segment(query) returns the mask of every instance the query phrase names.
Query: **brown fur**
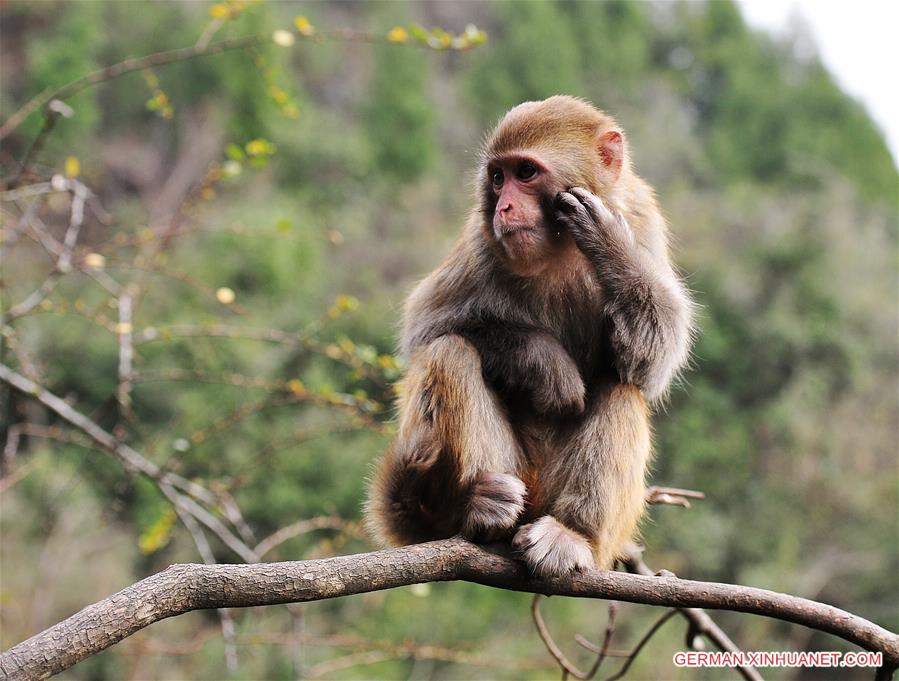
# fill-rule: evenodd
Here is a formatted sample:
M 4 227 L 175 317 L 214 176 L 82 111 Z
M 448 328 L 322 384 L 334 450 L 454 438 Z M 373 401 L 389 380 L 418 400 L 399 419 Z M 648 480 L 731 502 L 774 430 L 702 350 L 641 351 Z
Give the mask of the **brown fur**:
M 401 347 L 410 360 L 399 403 L 399 436 L 376 470 L 367 507 L 368 525 L 379 539 L 396 545 L 462 533 L 475 538 L 495 538 L 517 530 L 513 544 L 536 574 L 547 576 L 597 565 L 608 568 L 634 533 L 643 511 L 644 479 L 651 453 L 648 399 L 660 397 L 686 358 L 690 332 L 690 298 L 668 262 L 666 226 L 649 187 L 632 171 L 623 134 L 613 118 L 570 96 L 520 104 L 508 113 L 485 143 L 480 170 L 481 198 L 458 243 L 442 265 L 417 286 L 407 301 Z M 496 228 L 497 189 L 491 182 L 489 168 L 514 166 L 518 158 L 532 159 L 544 170 L 514 197 L 536 201 L 519 214 L 532 216 L 534 258 L 518 261 L 497 243 L 504 237 Z

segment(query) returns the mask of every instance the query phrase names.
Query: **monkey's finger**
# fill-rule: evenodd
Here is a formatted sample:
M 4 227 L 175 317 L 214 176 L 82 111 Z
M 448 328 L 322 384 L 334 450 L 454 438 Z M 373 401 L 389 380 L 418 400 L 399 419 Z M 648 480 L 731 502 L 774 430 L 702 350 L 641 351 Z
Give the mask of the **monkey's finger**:
M 581 204 L 574 195 L 569 192 L 559 192 L 555 198 L 555 205 L 556 209 L 569 213 L 575 213 L 584 209 Z
M 599 224 L 608 224 L 616 219 L 614 214 L 599 197 L 585 189 L 580 187 L 573 187 L 570 192 L 587 210 L 593 219 Z
M 555 205 L 555 218 L 570 227 L 579 227 L 582 229 L 589 229 L 593 223 L 593 220 L 582 203 L 570 193 L 566 192 L 561 192 L 556 196 Z
M 561 192 L 556 195 L 553 205 L 553 217 L 560 225 L 573 233 L 581 229 L 580 223 L 583 223 L 587 218 L 585 211 L 578 201 L 571 195 L 566 192 Z

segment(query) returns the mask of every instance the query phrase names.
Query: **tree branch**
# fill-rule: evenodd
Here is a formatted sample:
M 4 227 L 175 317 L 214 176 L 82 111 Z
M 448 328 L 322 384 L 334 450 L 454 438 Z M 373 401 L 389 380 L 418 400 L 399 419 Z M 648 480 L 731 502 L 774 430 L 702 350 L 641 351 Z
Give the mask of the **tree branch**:
M 490 552 L 463 539 L 452 539 L 357 555 L 305 561 L 246 565 L 174 565 L 90 606 L 0 655 L 0 679 L 42 679 L 64 670 L 156 621 L 195 610 L 228 607 L 248 607 L 327 599 L 426 582 L 462 580 L 495 587 L 542 594 L 619 600 L 667 607 L 724 609 L 762 615 L 814 628 L 842 638 L 868 650 L 882 652 L 887 670 L 899 666 L 899 636 L 869 621 L 832 606 L 781 593 L 743 586 L 611 572 L 596 571 L 545 581 L 534 579 L 520 562 Z
M 699 608 L 681 608 L 677 610 L 689 623 L 686 641 L 688 647 L 695 648 L 696 644 L 695 639 L 699 636 L 704 636 L 723 652 L 735 653 L 741 651 L 724 631 L 719 627 L 705 611 Z M 652 576 L 656 574 L 642 559 L 642 548 L 632 546 L 628 556 L 624 561 L 624 566 L 629 572 L 646 576 Z M 747 681 L 762 681 L 762 677 L 756 669 L 748 664 L 734 668 Z

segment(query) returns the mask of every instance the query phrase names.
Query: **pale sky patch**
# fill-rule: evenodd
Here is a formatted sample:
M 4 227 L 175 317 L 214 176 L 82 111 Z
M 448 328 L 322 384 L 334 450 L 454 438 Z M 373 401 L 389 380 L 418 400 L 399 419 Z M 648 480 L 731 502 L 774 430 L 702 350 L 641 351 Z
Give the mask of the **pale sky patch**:
M 797 20 L 809 30 L 823 62 L 843 89 L 863 104 L 880 129 L 884 132 L 894 160 L 899 159 L 899 32 L 899 1 L 889 0 L 738 0 L 745 18 L 752 26 L 780 33 L 788 32 Z

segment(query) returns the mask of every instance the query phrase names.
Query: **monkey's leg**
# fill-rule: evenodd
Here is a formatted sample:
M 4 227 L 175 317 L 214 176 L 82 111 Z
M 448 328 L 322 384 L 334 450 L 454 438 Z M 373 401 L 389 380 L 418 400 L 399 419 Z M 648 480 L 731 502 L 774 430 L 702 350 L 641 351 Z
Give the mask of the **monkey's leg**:
M 512 543 L 536 575 L 546 577 L 594 567 L 609 568 L 624 546 L 634 535 L 644 510 L 645 475 L 651 452 L 648 412 L 643 394 L 633 385 L 613 385 L 595 397 L 582 424 L 552 459 L 547 462 L 542 474 L 545 498 L 551 500 L 546 509 L 548 514 L 519 529 Z
M 471 538 L 486 539 L 493 538 L 511 529 L 523 510 L 525 487 L 518 477 L 522 454 L 511 427 L 494 394 L 484 382 L 479 354 L 471 343 L 457 335 L 447 335 L 414 352 L 401 389 L 399 435 L 376 471 L 367 506 L 369 526 L 379 538 L 395 545 L 451 536 L 460 532 Z

